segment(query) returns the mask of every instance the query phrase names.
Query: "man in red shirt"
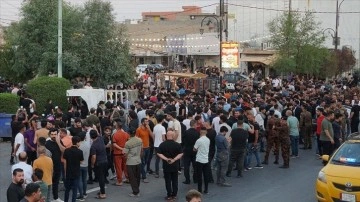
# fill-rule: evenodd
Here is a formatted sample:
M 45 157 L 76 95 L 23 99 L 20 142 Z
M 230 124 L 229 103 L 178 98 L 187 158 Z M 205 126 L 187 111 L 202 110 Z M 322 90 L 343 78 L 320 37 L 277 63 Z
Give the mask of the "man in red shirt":
M 127 180 L 128 179 L 128 175 L 126 169 L 126 156 L 123 151 L 125 146 L 125 144 L 130 137 L 128 133 L 125 132 L 122 128 L 122 123 L 119 121 L 115 121 L 114 125 L 116 129 L 116 131 L 114 134 L 112 139 L 113 145 L 114 164 L 116 169 L 117 181 L 114 185 L 119 186 L 123 185 L 122 184 L 122 183 L 123 172 L 125 176 Z
M 319 158 L 321 158 L 323 152 L 322 151 L 321 143 L 320 139 L 321 129 L 321 124 L 325 117 L 323 113 L 324 113 L 324 109 L 320 107 L 319 106 L 316 110 L 317 118 L 317 122 L 316 120 L 317 126 L 316 132 L 317 140 L 317 147 Z

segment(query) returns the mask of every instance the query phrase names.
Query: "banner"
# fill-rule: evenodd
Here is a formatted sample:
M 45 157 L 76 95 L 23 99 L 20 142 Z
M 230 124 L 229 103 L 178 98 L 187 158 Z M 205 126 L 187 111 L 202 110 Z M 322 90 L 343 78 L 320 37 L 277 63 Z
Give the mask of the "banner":
M 221 60 L 222 68 L 239 68 L 239 44 L 235 42 L 222 42 L 221 45 Z

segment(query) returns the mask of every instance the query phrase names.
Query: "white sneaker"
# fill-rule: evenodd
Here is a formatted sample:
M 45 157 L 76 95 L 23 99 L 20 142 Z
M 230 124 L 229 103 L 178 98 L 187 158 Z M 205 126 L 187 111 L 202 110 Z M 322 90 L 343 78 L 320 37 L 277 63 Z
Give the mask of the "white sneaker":
M 51 201 L 54 202 L 65 202 L 59 198 L 58 199 Z

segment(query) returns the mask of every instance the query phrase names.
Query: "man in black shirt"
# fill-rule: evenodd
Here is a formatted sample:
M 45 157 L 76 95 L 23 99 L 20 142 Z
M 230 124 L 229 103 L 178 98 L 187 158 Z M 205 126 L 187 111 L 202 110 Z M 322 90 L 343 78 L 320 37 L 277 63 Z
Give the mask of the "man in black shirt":
M 231 176 L 231 172 L 233 168 L 234 163 L 236 163 L 238 169 L 238 173 L 237 177 L 242 177 L 242 173 L 244 162 L 246 148 L 248 136 L 248 131 L 244 130 L 243 127 L 243 120 L 238 120 L 237 123 L 238 128 L 232 130 L 230 134 L 231 141 L 230 154 L 230 159 L 226 176 L 229 177 Z
M 54 201 L 59 201 L 62 199 L 59 199 L 58 194 L 58 190 L 59 182 L 61 174 L 61 159 L 62 151 L 66 150 L 65 149 L 62 145 L 60 141 L 60 137 L 59 137 L 57 129 L 53 128 L 52 127 L 49 131 L 50 140 L 46 141 L 45 146 L 51 153 L 51 157 L 53 162 L 53 173 L 52 182 L 53 182 L 52 186 L 52 190 Z
M 90 149 L 91 167 L 95 170 L 96 174 L 94 174 L 98 177 L 98 181 L 100 188 L 100 194 L 96 197 L 99 199 L 104 199 L 106 198 L 105 189 L 105 172 L 107 172 L 108 163 L 107 160 L 107 155 L 105 146 L 104 141 L 102 137 L 98 135 L 97 131 L 93 130 L 90 131 L 90 136 L 93 142 Z
M 193 150 L 196 140 L 199 139 L 200 135 L 198 131 L 195 128 L 196 121 L 191 119 L 190 123 L 190 127 L 189 129 L 185 131 L 183 138 L 183 144 L 184 150 L 183 148 L 184 160 L 184 173 L 185 179 L 184 184 L 190 184 L 190 164 L 192 164 L 194 172 L 193 175 L 193 179 L 194 183 L 197 183 L 195 169 L 196 171 L 195 166 L 196 152 L 194 151 Z
M 9 186 L 7 190 L 7 201 L 10 202 L 19 202 L 25 195 L 24 190 L 22 186 L 24 182 L 24 173 L 22 169 L 18 168 L 13 170 L 12 182 Z
M 67 202 L 69 199 L 69 195 L 71 189 L 72 191 L 72 202 L 76 201 L 78 185 L 79 184 L 80 172 L 80 164 L 84 159 L 82 150 L 79 149 L 80 143 L 80 137 L 76 136 L 75 136 L 73 137 L 72 138 L 72 146 L 69 148 L 65 149 L 63 156 L 64 160 L 65 176 L 65 192 L 64 201 Z
M 353 107 L 352 105 L 350 116 L 351 122 L 351 133 L 353 133 L 358 132 L 359 120 L 360 109 L 359 100 L 357 96 L 355 95 L 353 98 L 354 102 Z
M 256 159 L 257 163 L 255 167 L 254 168 L 262 169 L 263 167 L 261 164 L 261 162 L 259 154 L 259 147 L 258 143 L 259 139 L 259 132 L 260 128 L 259 124 L 255 121 L 255 119 L 254 115 L 250 114 L 248 116 L 249 123 L 251 126 L 252 124 L 254 129 L 252 134 L 249 131 L 249 134 L 247 146 L 247 150 L 248 152 L 246 158 L 245 168 L 246 170 L 250 170 L 251 168 L 251 164 L 252 156 L 254 155 Z
M 73 136 L 78 136 L 83 129 L 82 128 L 82 123 L 80 118 L 76 118 L 74 121 L 74 123 L 69 130 L 69 131 L 72 137 Z
M 178 190 L 178 178 L 179 160 L 183 155 L 182 149 L 180 144 L 174 141 L 174 137 L 175 133 L 173 131 L 169 131 L 166 136 L 167 140 L 161 143 L 159 146 L 157 155 L 163 160 L 163 168 L 166 188 L 167 190 L 167 196 L 164 198 L 167 200 L 172 200 L 176 199 Z

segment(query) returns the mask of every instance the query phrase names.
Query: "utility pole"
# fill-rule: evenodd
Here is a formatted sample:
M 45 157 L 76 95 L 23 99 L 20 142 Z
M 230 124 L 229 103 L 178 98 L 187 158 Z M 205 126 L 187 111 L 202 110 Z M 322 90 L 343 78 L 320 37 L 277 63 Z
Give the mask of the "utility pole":
M 292 5 L 292 0 L 289 0 L 289 15 L 291 13 Z
M 219 44 L 220 49 L 219 53 L 220 59 L 220 67 L 219 65 L 220 71 L 220 75 L 222 71 L 222 54 L 221 56 L 222 50 L 223 33 L 223 27 L 224 13 L 224 9 L 225 5 L 224 0 L 220 0 L 219 8 L 220 13 L 219 32 L 219 38 L 220 46 Z M 221 82 L 221 77 L 220 80 Z
M 228 0 L 226 0 L 226 6 L 224 6 L 224 9 L 226 9 L 225 13 L 224 11 L 225 19 L 225 40 L 227 43 L 228 39 L 228 21 L 229 9 Z
M 340 4 L 339 5 L 339 0 L 337 0 L 336 11 L 336 24 L 335 35 L 334 40 L 335 52 L 338 49 L 338 45 L 340 45 L 340 39 L 338 36 L 339 18 L 340 18 L 339 14 L 340 8 L 341 6 L 344 1 L 345 0 L 342 0 Z
M 339 18 L 339 4 L 338 0 L 337 0 L 336 11 L 336 24 L 335 35 L 334 39 L 335 47 L 335 51 L 337 51 L 338 47 L 338 34 Z
M 62 78 L 62 0 L 58 0 L 58 67 L 57 74 L 59 78 Z
M 359 19 L 358 17 L 359 23 L 359 33 L 358 31 L 359 35 L 358 41 L 359 40 L 358 54 L 357 67 L 359 71 L 360 69 L 360 12 L 359 15 Z

